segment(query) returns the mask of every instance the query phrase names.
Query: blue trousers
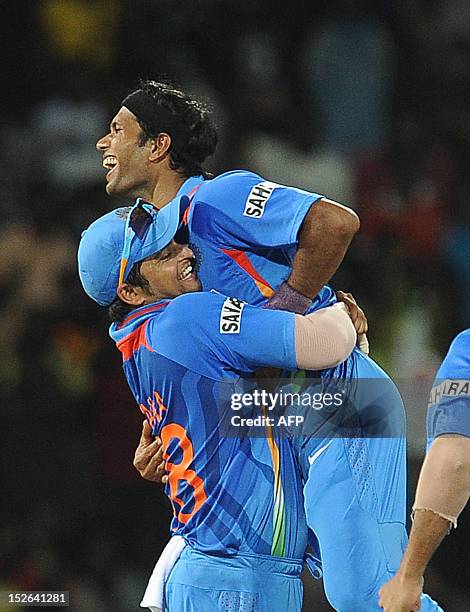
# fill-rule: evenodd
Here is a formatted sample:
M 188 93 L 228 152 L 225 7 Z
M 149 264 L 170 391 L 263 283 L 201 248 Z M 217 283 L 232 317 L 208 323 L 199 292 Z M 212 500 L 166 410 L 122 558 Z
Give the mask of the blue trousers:
M 194 550 L 188 546 L 184 550 L 171 572 L 165 587 L 165 612 L 301 612 L 303 591 L 300 575 L 303 563 L 299 560 L 279 559 L 272 557 L 256 555 L 226 557 L 210 555 Z
M 325 592 L 332 607 L 339 612 L 374 612 L 382 610 L 378 604 L 378 589 L 396 573 L 407 543 L 406 522 L 406 439 L 404 407 L 398 390 L 384 371 L 368 357 L 355 351 L 351 365 L 353 382 L 348 389 L 349 401 L 347 424 L 343 430 L 330 420 L 316 419 L 317 430 L 309 437 L 298 437 L 293 440 L 305 482 L 304 493 L 307 524 L 317 537 L 321 559 Z M 427 595 L 423 595 L 421 607 L 422 612 L 442 610 Z M 349 428 L 352 435 L 344 435 Z

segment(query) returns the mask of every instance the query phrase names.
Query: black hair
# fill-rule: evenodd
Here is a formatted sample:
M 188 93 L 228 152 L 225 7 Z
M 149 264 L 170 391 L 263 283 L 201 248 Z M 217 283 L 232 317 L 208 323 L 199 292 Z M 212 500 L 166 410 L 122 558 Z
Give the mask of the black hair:
M 125 302 L 120 298 L 117 295 L 113 302 L 108 306 L 108 314 L 111 321 L 117 323 L 122 323 L 129 313 L 137 307 Z M 133 286 L 142 288 L 147 291 L 150 289 L 149 281 L 143 277 L 140 270 L 142 262 L 137 262 L 132 268 L 127 277 L 126 282 Z
M 218 138 L 216 128 L 211 118 L 209 108 L 199 101 L 195 100 L 170 84 L 151 80 L 147 80 L 140 83 L 140 88 L 173 115 L 177 115 L 187 129 L 188 136 L 183 145 L 178 146 L 178 152 L 170 144 L 170 169 L 180 172 L 187 177 L 202 174 L 207 178 L 211 176 L 202 169 L 203 162 L 215 152 Z M 158 136 L 143 121 L 136 118 L 143 132 L 138 145 L 143 146 L 149 139 Z

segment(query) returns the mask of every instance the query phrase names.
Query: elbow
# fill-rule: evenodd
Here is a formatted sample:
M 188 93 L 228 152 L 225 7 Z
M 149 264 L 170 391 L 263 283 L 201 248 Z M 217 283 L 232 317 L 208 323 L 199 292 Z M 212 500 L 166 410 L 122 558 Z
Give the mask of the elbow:
M 358 216 L 352 209 L 344 207 L 339 210 L 341 210 L 341 214 L 337 216 L 336 223 L 334 227 L 335 232 L 346 239 L 351 240 L 354 236 L 360 229 L 360 221 Z
M 356 212 L 350 208 L 336 202 L 326 199 L 322 199 L 313 208 L 317 216 L 316 223 L 323 226 L 329 233 L 350 242 L 354 236 L 360 229 L 360 220 Z
M 349 209 L 350 213 L 350 219 L 352 235 L 353 236 L 359 231 L 361 223 L 360 222 L 359 216 L 351 209 Z
M 348 321 L 340 328 L 339 333 L 342 336 L 340 341 L 335 346 L 335 350 L 331 356 L 332 362 L 329 367 L 335 367 L 346 360 L 350 355 L 356 345 L 357 335 L 353 324 L 348 315 Z
M 295 322 L 295 331 L 296 363 L 300 369 L 316 370 L 334 367 L 346 360 L 354 348 L 356 340 L 356 331 L 343 303 L 334 305 L 305 316 L 296 315 Z
M 470 438 L 456 434 L 449 434 L 438 437 L 434 440 L 429 455 L 439 468 L 441 473 L 445 476 L 466 484 L 464 485 L 470 490 Z
M 325 344 L 328 348 L 325 351 L 321 368 L 328 368 L 335 367 L 346 360 L 354 349 L 357 339 L 356 331 L 344 304 L 335 304 L 334 306 L 318 311 L 319 319 L 321 318 L 322 329 L 325 336 Z

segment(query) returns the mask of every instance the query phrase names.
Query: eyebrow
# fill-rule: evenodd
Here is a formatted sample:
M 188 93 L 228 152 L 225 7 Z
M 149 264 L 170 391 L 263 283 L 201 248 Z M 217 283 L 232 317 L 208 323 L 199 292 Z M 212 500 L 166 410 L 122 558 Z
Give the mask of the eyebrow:
M 168 254 L 167 249 L 167 247 L 165 247 L 159 251 L 152 256 L 152 259 L 156 261 L 158 261 L 163 257 Z

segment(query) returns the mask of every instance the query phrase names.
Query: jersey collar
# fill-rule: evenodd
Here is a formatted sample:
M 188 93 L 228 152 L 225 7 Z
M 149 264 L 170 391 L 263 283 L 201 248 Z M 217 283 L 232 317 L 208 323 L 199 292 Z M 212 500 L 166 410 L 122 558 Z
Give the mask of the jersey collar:
M 176 198 L 180 198 L 182 196 L 187 196 L 190 198 L 192 197 L 193 193 L 205 180 L 202 174 L 201 175 L 193 176 L 188 178 L 181 186 L 177 193 Z
M 118 342 L 120 340 L 138 327 L 142 325 L 149 316 L 159 316 L 171 302 L 173 300 L 166 298 L 150 304 L 145 305 L 134 310 L 120 323 L 112 323 L 109 330 L 110 335 L 114 341 Z

